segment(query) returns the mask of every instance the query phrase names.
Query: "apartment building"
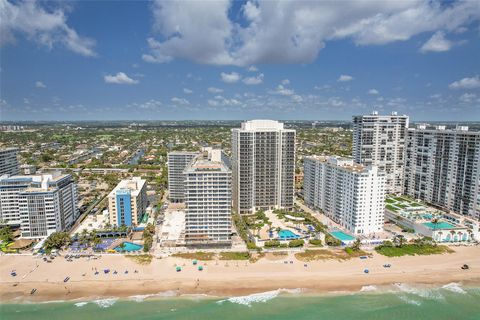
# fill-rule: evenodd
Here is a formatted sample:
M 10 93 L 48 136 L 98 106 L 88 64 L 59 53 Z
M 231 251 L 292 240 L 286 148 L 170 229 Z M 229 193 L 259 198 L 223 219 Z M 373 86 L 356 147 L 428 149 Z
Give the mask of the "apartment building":
M 232 129 L 232 156 L 231 163 L 233 182 L 232 186 L 233 198 L 233 209 L 242 214 L 253 213 L 260 209 L 266 210 L 271 209 L 292 209 L 294 201 L 295 157 L 295 142 L 296 132 L 292 129 L 285 129 L 283 123 L 271 120 L 253 120 L 242 123 L 241 128 Z
M 17 157 L 18 149 L 19 148 L 7 148 L 5 149 L 0 149 L 0 176 L 7 174 L 8 175 L 16 175 L 20 174 L 19 166 Z
M 383 231 L 384 220 L 385 174 L 373 165 L 366 166 L 356 163 L 351 159 L 332 157 L 311 156 L 304 159 L 304 201 L 309 207 L 322 210 L 327 216 L 354 235 L 375 233 Z
M 405 194 L 459 214 L 468 215 L 480 219 L 479 205 L 480 193 L 480 132 L 469 131 L 466 126 L 458 126 L 453 129 L 448 129 L 444 126 L 430 127 L 423 124 L 408 130 L 405 173 Z
M 168 160 L 168 178 L 169 198 L 171 202 L 184 202 L 185 198 L 184 193 L 184 176 L 183 172 L 187 166 L 195 157 L 200 154 L 197 152 L 192 152 L 176 151 L 174 152 L 169 152 L 167 156 Z
M 133 177 L 133 178 L 120 181 L 116 187 L 108 194 L 109 217 L 109 221 L 111 225 L 132 227 L 138 225 L 146 212 L 147 204 L 148 201 L 146 193 L 147 186 L 146 181 L 138 177 Z
M 0 219 L 7 224 L 16 225 L 20 225 L 21 235 L 24 238 L 36 239 L 45 237 L 54 232 L 65 231 L 75 222 L 79 214 L 77 207 L 77 190 L 76 185 L 70 175 L 62 175 L 56 173 L 31 176 L 11 176 L 5 175 L 0 178 Z
M 403 193 L 405 154 L 405 147 L 406 135 L 409 124 L 409 117 L 405 115 L 397 115 L 396 111 L 389 115 L 379 115 L 376 111 L 369 115 L 353 116 L 353 157 L 356 162 L 367 166 L 372 165 L 377 166 L 380 171 L 384 171 L 386 175 L 386 192 L 390 194 Z
M 197 156 L 184 170 L 185 182 L 185 196 L 186 212 L 185 219 L 186 223 L 185 228 L 185 240 L 187 245 L 231 245 L 231 171 L 225 163 L 224 156 L 222 151 L 209 149 Z

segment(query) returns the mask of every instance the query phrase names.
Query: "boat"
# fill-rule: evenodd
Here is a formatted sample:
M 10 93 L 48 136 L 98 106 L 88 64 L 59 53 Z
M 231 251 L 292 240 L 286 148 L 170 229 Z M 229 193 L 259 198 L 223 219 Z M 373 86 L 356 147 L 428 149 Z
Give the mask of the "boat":
M 465 264 L 460 268 L 463 270 L 468 270 L 469 268 L 470 267 L 466 264 Z
M 383 267 L 386 268 L 390 268 L 391 266 L 391 264 L 384 264 Z
M 38 290 L 35 288 L 33 288 L 30 293 L 32 295 Z
M 63 282 L 65 282 L 65 283 L 69 281 L 70 277 L 66 277 Z

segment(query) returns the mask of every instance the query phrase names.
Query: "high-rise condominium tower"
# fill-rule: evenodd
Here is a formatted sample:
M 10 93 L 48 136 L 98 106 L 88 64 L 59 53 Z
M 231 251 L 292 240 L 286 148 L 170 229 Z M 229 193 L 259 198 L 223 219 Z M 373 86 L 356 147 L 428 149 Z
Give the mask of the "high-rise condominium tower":
M 146 212 L 147 203 L 148 201 L 146 191 L 147 187 L 146 180 L 142 179 L 139 177 L 134 177 L 127 180 L 121 180 L 115 188 L 108 194 L 109 212 L 109 220 L 111 225 L 121 226 L 123 225 L 129 227 L 138 225 Z
M 384 172 L 379 172 L 377 166 L 366 166 L 354 163 L 352 159 L 312 156 L 304 158 L 304 196 L 305 202 L 309 207 L 321 209 L 328 216 L 353 234 L 368 234 L 382 231 L 384 223 L 385 177 Z
M 7 148 L 5 149 L 0 149 L 0 176 L 7 174 L 10 175 L 18 175 L 20 172 L 17 157 L 18 148 Z
M 199 155 L 187 165 L 184 171 L 184 188 L 186 211 L 185 218 L 186 222 L 185 229 L 185 240 L 187 245 L 229 245 L 231 242 L 231 172 L 225 163 L 221 150 L 214 150 L 210 149 Z
M 241 128 L 232 130 L 232 157 L 231 161 L 233 181 L 232 189 L 233 193 L 233 208 L 240 213 L 253 213 L 259 209 L 267 209 L 280 208 L 289 209 L 293 208 L 294 194 L 295 152 L 295 129 L 285 129 L 283 123 L 270 120 L 253 120 L 242 123 Z
M 75 221 L 78 217 L 77 200 L 77 192 L 76 185 L 70 175 L 46 174 L 47 175 L 24 176 L 4 176 L 0 178 L 0 217 L 6 224 L 20 224 L 21 236 L 25 238 L 41 238 L 49 235 L 54 232 L 67 230 Z
M 425 125 L 420 125 L 415 129 L 409 129 L 407 141 L 405 193 L 413 197 L 458 213 L 472 216 L 480 220 L 480 132 L 468 131 L 468 127 L 459 126 L 455 129 L 447 129 L 443 126 L 438 126 L 434 128 L 430 128 Z
M 183 202 L 185 198 L 184 193 L 184 180 L 185 178 L 183 172 L 187 165 L 200 153 L 196 152 L 175 151 L 173 152 L 169 152 L 167 156 L 168 160 L 168 179 L 169 197 L 170 201 L 175 202 Z
M 403 193 L 405 154 L 405 146 L 406 134 L 409 123 L 409 117 L 405 115 L 399 116 L 394 112 L 389 116 L 378 115 L 377 111 L 369 115 L 353 116 L 353 158 L 358 163 L 366 165 L 376 165 L 380 171 L 384 171 L 386 175 L 386 193 Z

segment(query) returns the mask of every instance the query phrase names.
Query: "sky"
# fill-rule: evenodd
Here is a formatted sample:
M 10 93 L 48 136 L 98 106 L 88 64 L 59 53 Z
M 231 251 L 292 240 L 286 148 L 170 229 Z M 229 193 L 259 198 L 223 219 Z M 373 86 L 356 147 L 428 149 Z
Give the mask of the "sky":
M 410 116 L 411 121 L 445 120 L 460 121 L 480 121 L 480 1 L 374 1 L 225 1 L 22 1 L 0 0 L 0 121 L 41 120 L 233 120 L 260 118 L 291 120 L 349 120 L 352 115 L 367 114 L 375 110 L 383 115 L 393 111 Z

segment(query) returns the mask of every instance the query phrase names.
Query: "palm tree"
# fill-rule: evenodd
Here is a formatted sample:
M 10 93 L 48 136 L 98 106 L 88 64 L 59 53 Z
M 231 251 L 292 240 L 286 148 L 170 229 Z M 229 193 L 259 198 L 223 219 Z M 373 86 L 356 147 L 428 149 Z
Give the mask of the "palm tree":
M 359 251 L 361 247 L 361 241 L 358 237 L 353 243 L 351 247 L 353 249 L 351 250 L 358 251 Z

